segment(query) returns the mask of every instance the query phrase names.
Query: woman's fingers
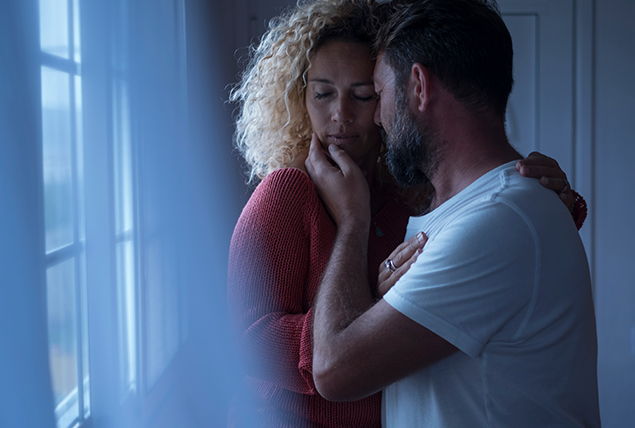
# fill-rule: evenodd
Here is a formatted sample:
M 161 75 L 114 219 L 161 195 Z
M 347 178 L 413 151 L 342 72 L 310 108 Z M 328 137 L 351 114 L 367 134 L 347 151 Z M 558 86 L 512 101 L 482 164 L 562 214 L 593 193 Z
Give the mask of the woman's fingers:
M 399 245 L 379 267 L 378 283 L 381 297 L 396 282 L 409 268 L 423 248 L 427 241 L 427 237 L 422 231 L 408 240 Z
M 533 178 L 539 178 L 543 177 L 564 179 L 566 176 L 555 159 L 544 155 L 538 152 L 532 152 L 524 159 L 517 161 L 516 168 L 522 176 Z
M 554 159 L 539 152 L 532 152 L 525 158 L 518 161 L 518 164 L 522 166 L 543 166 L 558 169 L 560 169 L 558 162 Z
M 401 244 L 392 251 L 387 260 L 392 260 L 395 266 L 399 267 L 414 254 L 417 249 L 423 248 L 427 240 L 427 236 L 422 232 L 417 233 L 417 234 Z M 380 268 L 380 273 L 384 270 L 389 270 L 385 268 L 384 263 Z
M 560 198 L 570 211 L 574 207 L 575 199 L 570 184 L 565 173 L 560 167 L 556 160 L 537 152 L 532 152 L 528 157 L 517 162 L 516 167 L 520 174 L 527 177 L 540 179 L 540 182 L 544 187 L 557 192 Z
M 575 198 L 571 189 L 570 184 L 566 179 L 562 179 L 542 177 L 540 180 L 540 182 L 544 187 L 552 190 L 556 192 L 567 207 L 571 211 L 575 202 Z
M 517 165 L 517 169 L 522 176 L 530 178 L 535 178 L 539 179 L 545 177 L 555 179 L 562 179 L 566 178 L 566 174 L 561 170 L 557 168 L 540 165 L 535 165 L 529 166 L 525 165 L 521 165 L 519 168 Z
M 308 157 L 305 164 L 308 173 L 323 203 L 331 217 L 338 227 L 366 228 L 370 221 L 370 194 L 367 181 L 359 168 L 345 151 L 338 148 L 329 150 L 333 164 L 328 159 L 316 134 L 314 134 L 312 139 Z
M 348 153 L 339 147 L 333 144 L 328 146 L 329 154 L 332 160 L 333 160 L 344 176 L 349 176 L 361 173 L 359 166 L 354 162 Z
M 423 248 L 428 238 L 423 232 L 416 233 L 416 235 L 405 241 L 401 244 L 390 254 L 389 259 L 393 259 L 400 265 L 402 260 L 406 260 L 419 248 Z
M 378 282 L 378 293 L 379 297 L 383 297 L 394 285 L 410 268 L 422 251 L 422 248 L 418 248 L 410 257 L 410 258 L 393 271 L 390 271 L 390 274 L 386 277 L 384 275 L 385 280 Z
M 559 178 L 541 177 L 540 180 L 541 185 L 549 189 L 554 191 L 559 194 L 566 193 L 571 194 L 571 189 L 570 184 L 566 178 Z
M 307 158 L 305 162 L 305 166 L 310 176 L 316 175 L 325 169 L 334 167 L 331 165 L 322 149 L 321 143 L 319 139 L 315 133 L 313 133 Z
M 559 194 L 559 197 L 566 206 L 571 213 L 573 212 L 573 208 L 575 204 L 575 197 L 571 191 L 570 189 L 569 192 L 564 192 Z

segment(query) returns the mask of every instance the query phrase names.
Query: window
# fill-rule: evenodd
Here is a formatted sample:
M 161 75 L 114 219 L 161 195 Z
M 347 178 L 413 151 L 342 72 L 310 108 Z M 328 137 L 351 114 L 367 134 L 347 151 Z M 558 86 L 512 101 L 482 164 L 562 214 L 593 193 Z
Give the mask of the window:
M 39 0 L 43 169 L 44 189 L 49 358 L 58 428 L 76 427 L 104 415 L 116 424 L 144 425 L 154 415 L 175 377 L 168 377 L 187 334 L 184 291 L 177 247 L 183 240 L 174 220 L 179 206 L 181 185 L 170 168 L 180 169 L 178 142 L 186 125 L 184 6 L 179 0 L 98 0 Z
M 64 428 L 83 421 L 90 415 L 90 398 L 86 298 L 85 261 L 85 229 L 83 205 L 84 185 L 83 181 L 82 100 L 81 60 L 79 29 L 79 0 L 40 0 L 40 25 L 43 157 L 47 297 L 49 336 L 49 357 L 58 426 Z

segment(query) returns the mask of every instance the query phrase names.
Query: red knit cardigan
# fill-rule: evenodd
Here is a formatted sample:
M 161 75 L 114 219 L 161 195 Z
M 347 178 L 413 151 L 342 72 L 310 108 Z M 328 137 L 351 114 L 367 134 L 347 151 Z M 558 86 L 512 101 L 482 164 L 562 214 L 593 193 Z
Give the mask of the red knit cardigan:
M 248 374 L 246 378 L 248 388 L 256 398 L 258 419 L 265 427 L 381 427 L 381 395 L 377 394 L 359 401 L 346 403 L 328 402 L 317 393 L 312 376 L 312 305 L 323 272 L 329 259 L 336 232 L 336 228 L 324 207 L 310 178 L 297 169 L 286 168 L 275 171 L 265 178 L 256 189 L 244 209 L 235 228 L 230 247 L 228 285 L 229 301 L 244 353 L 247 357 Z M 408 211 L 405 205 L 390 200 L 372 219 L 368 255 L 368 278 L 371 287 L 376 288 L 378 267 L 403 240 L 408 220 Z M 233 425 L 241 425 L 236 417 Z

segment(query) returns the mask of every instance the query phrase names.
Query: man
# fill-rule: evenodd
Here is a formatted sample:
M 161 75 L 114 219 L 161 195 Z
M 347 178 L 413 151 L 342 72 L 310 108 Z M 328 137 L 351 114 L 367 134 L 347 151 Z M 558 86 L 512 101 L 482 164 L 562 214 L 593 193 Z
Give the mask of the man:
M 386 130 L 387 162 L 395 178 L 404 186 L 431 182 L 435 189 L 428 214 L 410 222 L 408 235 L 422 230 L 429 239 L 419 255 L 416 238 L 411 239 L 385 267 L 389 271 L 408 269 L 382 299 L 374 303 L 366 278 L 366 251 L 370 219 L 368 186 L 360 170 L 343 151 L 331 145 L 328 152 L 339 169 L 329 164 L 314 138 L 306 166 L 339 230 L 314 306 L 314 378 L 320 394 L 334 401 L 355 400 L 384 389 L 384 425 L 388 427 L 600 427 L 597 393 L 595 320 L 586 255 L 572 220 L 556 194 L 519 175 L 514 166 L 521 157 L 507 142 L 503 118 L 512 83 L 512 40 L 498 12 L 477 0 L 432 0 L 414 2 L 398 9 L 380 31 L 377 44 L 378 57 L 374 77 L 380 100 L 374 119 Z

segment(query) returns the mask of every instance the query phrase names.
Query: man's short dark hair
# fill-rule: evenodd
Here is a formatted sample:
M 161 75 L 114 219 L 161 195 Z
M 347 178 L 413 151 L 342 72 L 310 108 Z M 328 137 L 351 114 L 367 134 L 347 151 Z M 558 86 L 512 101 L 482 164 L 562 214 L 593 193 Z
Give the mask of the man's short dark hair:
M 385 59 L 395 73 L 398 85 L 404 86 L 415 62 L 421 64 L 438 77 L 444 87 L 468 108 L 476 112 L 491 110 L 504 117 L 507 103 L 513 84 L 513 50 L 511 37 L 497 7 L 483 0 L 394 0 L 391 14 L 379 32 L 375 45 L 375 52 L 384 53 Z

